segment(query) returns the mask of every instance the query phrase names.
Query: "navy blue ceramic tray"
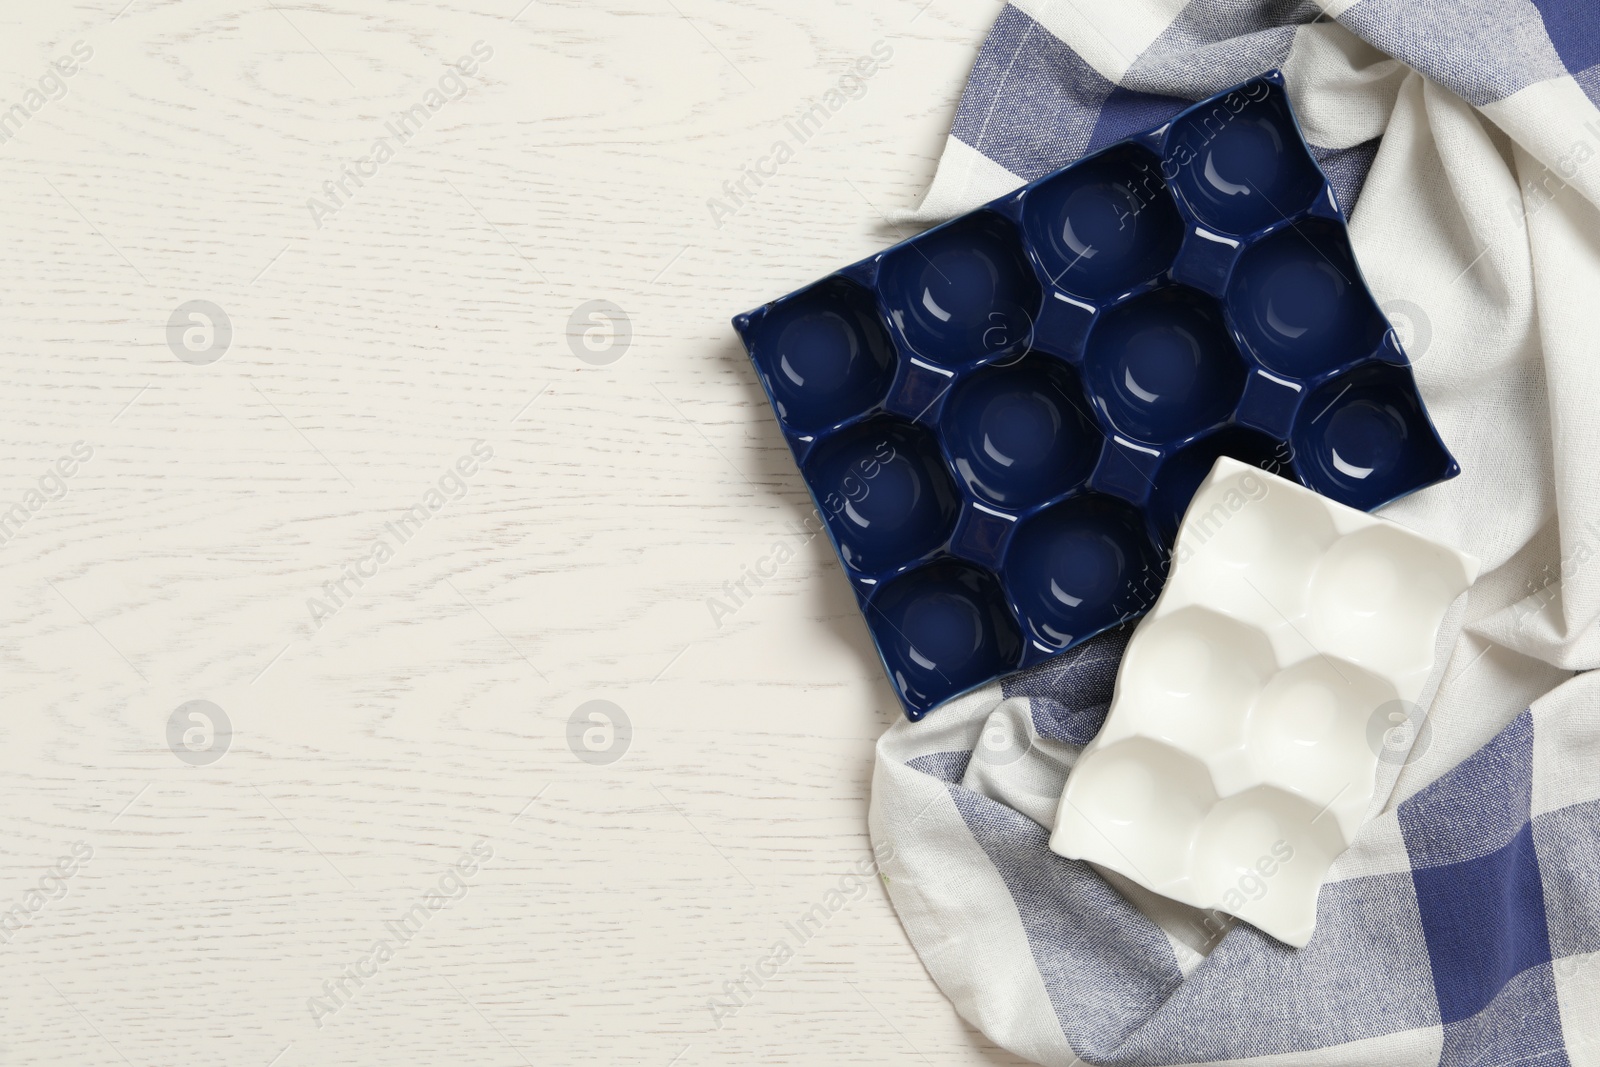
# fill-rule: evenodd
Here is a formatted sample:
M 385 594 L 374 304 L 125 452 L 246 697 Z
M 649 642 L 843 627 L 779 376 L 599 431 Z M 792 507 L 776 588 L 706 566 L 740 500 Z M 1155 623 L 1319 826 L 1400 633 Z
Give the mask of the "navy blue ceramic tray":
M 734 320 L 846 570 L 888 672 L 912 720 L 953 695 L 1054 655 L 1149 609 L 1160 590 L 1175 531 L 1193 493 L 1219 454 L 1256 464 L 1365 511 L 1459 472 L 1422 406 L 1405 354 L 1360 275 L 1332 189 L 1306 149 L 1277 71 L 1195 105 L 1171 120 Z

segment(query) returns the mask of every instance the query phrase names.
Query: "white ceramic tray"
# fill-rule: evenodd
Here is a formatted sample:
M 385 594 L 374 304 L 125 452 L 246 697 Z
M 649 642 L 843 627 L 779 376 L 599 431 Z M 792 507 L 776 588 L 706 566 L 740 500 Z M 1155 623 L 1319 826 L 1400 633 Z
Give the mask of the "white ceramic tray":
M 1479 561 L 1390 522 L 1344 506 L 1294 483 L 1226 457 L 1219 459 L 1184 514 L 1165 591 L 1128 644 L 1105 727 L 1084 751 L 1067 781 L 1050 844 L 1055 852 L 1117 871 L 1159 894 L 1201 908 L 1233 914 L 1293 947 L 1305 946 L 1314 929 L 1317 893 L 1330 865 L 1352 840 L 1372 801 L 1384 730 L 1417 700 L 1432 668 L 1438 627 L 1448 606 L 1476 580 Z

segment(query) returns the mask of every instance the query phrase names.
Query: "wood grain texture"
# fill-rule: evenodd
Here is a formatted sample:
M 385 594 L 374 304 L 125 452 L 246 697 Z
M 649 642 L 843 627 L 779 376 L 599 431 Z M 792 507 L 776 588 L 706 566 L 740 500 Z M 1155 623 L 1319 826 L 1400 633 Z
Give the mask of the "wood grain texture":
M 997 3 L 903 0 L 797 5 L 770 0 L 469 0 L 66 0 L 0 12 L 0 109 L 23 104 L 0 148 L 5 240 L 0 243 L 0 508 L 25 510 L 0 547 L 6 609 L 0 612 L 0 931 L 0 1062 L 22 1064 L 489 1064 L 1016 1063 L 958 1019 L 913 955 L 879 885 L 852 901 L 735 1015 L 716 1025 L 708 1005 L 863 857 L 872 742 L 898 711 L 829 547 L 811 541 L 730 618 L 714 619 L 706 604 L 806 512 L 806 496 L 727 319 L 893 240 L 885 214 L 914 205 L 931 176 L 962 82 Z M 716 221 L 707 205 L 879 40 L 894 57 L 731 217 Z M 479 841 L 494 854 L 328 1017 L 308 1006 Z M 308 608 L 477 443 L 493 454 L 318 627 Z M 494 52 L 471 78 L 320 220 L 308 206 L 480 41 Z M 193 699 L 213 700 L 232 721 L 232 747 L 215 764 L 187 766 L 167 746 L 168 717 Z M 221 360 L 199 366 L 175 357 L 166 325 L 178 305 L 199 298 L 226 310 L 233 338 Z M 568 716 L 596 698 L 624 708 L 634 733 L 620 761 L 591 766 L 569 750 Z M 621 359 L 601 367 L 576 357 L 568 318 L 591 299 L 623 307 L 633 335 Z M 94 851 L 40 903 L 27 895 L 78 841 Z M 93 54 L 57 85 L 50 71 L 80 43 Z M 92 457 L 51 475 L 77 441 Z

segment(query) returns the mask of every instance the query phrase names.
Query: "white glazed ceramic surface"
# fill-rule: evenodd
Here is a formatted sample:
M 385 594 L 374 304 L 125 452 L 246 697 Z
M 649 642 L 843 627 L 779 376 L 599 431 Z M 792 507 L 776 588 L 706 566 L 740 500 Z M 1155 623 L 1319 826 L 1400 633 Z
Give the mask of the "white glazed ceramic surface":
M 1432 668 L 1436 631 L 1447 608 L 1476 578 L 1479 563 L 1470 556 L 1226 456 L 1218 461 L 1189 506 L 1178 535 L 1171 574 L 1156 607 L 1139 625 L 1124 656 L 1109 717 L 1068 778 L 1050 844 L 1054 852 L 1110 868 L 1171 899 L 1237 916 L 1291 946 L 1302 947 L 1312 936 L 1318 890 L 1335 858 L 1349 845 L 1371 802 L 1385 731 L 1408 719 Z

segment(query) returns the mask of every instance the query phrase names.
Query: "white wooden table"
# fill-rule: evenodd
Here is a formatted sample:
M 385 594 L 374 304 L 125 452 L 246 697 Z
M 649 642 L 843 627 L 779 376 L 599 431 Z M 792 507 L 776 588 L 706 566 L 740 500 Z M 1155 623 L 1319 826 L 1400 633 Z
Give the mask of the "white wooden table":
M 865 825 L 873 740 L 899 714 L 830 548 L 813 540 L 726 618 L 708 606 L 806 515 L 806 495 L 727 319 L 895 239 L 883 215 L 914 205 L 931 176 L 961 85 L 997 3 L 907 0 L 799 5 L 771 0 L 470 0 L 8 0 L 0 14 L 1 347 L 0 622 L 0 1063 L 73 1065 L 1015 1063 L 956 1017 L 910 949 L 879 883 L 867 883 L 732 1013 L 712 1006 L 868 853 Z M 802 141 L 787 126 L 877 47 L 891 53 Z M 620 708 L 632 730 L 576 732 L 568 720 L 592 700 Z

